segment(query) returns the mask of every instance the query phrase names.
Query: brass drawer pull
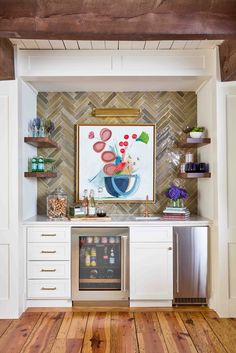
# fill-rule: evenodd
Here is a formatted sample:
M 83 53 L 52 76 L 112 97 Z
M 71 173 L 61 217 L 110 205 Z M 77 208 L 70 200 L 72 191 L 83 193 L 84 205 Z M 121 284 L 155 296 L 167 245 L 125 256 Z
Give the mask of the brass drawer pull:
M 58 288 L 54 287 L 42 287 L 41 290 L 55 290 Z
M 56 252 L 56 250 L 51 251 L 47 251 L 43 250 L 40 252 L 43 254 L 55 254 Z
M 56 269 L 41 269 L 41 272 L 56 272 Z
M 42 237 L 47 237 L 54 236 L 52 237 L 56 236 L 56 233 L 52 234 L 41 234 Z

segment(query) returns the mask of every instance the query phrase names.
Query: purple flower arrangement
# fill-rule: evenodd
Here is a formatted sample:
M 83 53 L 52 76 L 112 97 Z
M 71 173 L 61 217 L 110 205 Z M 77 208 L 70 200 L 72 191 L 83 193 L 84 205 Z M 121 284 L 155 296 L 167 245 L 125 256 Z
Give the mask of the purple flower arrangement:
M 189 196 L 185 189 L 178 187 L 174 185 L 173 185 L 166 191 L 165 195 L 168 196 L 166 197 L 174 201 L 178 200 L 179 199 L 185 199 Z

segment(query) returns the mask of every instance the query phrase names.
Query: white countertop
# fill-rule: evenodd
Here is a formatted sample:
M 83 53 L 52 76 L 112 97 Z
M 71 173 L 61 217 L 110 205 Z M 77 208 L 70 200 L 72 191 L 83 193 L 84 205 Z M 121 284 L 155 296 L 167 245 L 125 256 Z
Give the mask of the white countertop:
M 206 226 L 211 225 L 212 221 L 206 218 L 199 216 L 193 215 L 187 220 L 173 220 L 153 219 L 148 218 L 144 220 L 137 220 L 135 215 L 110 215 L 111 220 L 101 220 L 103 219 L 95 220 L 80 220 L 82 219 L 74 220 L 51 220 L 44 216 L 37 215 L 26 220 L 22 223 L 26 226 L 68 226 L 72 227 L 79 226 L 77 227 L 96 226 L 130 226 L 191 226 Z

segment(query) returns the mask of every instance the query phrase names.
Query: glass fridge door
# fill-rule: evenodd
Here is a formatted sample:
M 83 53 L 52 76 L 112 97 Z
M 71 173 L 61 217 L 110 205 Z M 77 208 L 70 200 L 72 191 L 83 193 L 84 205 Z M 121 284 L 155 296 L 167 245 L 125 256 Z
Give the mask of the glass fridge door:
M 79 236 L 79 291 L 88 290 L 104 291 L 111 290 L 121 290 L 121 236 L 102 236 L 93 235 L 89 236 Z

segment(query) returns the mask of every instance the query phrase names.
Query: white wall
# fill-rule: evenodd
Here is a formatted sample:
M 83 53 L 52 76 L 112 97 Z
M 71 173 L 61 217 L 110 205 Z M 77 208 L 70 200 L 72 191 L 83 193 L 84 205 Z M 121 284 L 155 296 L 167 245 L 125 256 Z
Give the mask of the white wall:
M 34 118 L 36 115 L 36 93 L 24 83 L 19 80 L 13 81 L 4 81 L 0 82 L 0 148 L 1 152 L 0 195 L 0 318 L 18 318 L 24 308 L 24 240 L 22 226 L 22 219 L 35 215 L 36 211 L 37 184 L 35 180 L 33 181 L 24 178 L 23 173 L 27 168 L 27 159 L 36 153 L 35 148 L 29 146 L 23 143 L 23 136 L 27 136 L 27 120 Z
M 19 253 L 18 249 L 19 241 L 19 219 L 18 204 L 19 198 L 18 169 L 19 165 L 18 160 L 18 81 L 0 81 L 0 125 L 1 123 L 0 136 L 1 164 L 0 183 L 1 186 L 0 191 L 0 318 L 14 318 L 19 316 Z
M 212 174 L 212 178 L 207 179 L 198 179 L 198 202 L 199 214 L 212 220 L 214 219 L 214 200 L 213 185 L 214 179 L 216 175 L 214 155 L 213 151 L 214 151 L 216 143 L 216 131 L 215 127 L 216 125 L 214 121 L 215 119 L 215 111 L 214 107 L 215 101 L 215 80 L 211 78 L 197 93 L 197 114 L 198 126 L 204 126 L 206 129 L 206 136 L 211 138 L 211 144 L 198 148 L 198 161 L 203 162 L 209 163 L 210 167 L 210 171 Z
M 210 233 L 210 305 L 221 317 L 229 317 L 236 316 L 236 249 L 236 189 L 235 185 L 236 177 L 236 161 L 235 157 L 236 145 L 235 130 L 236 132 L 236 82 L 226 83 L 221 83 L 218 77 L 219 65 L 216 54 L 215 76 L 198 91 L 198 126 L 204 125 L 208 130 L 208 135 L 212 140 L 211 145 L 199 148 L 199 156 L 202 162 L 210 162 L 212 175 L 211 179 L 198 181 L 199 193 L 199 214 L 214 220 Z
M 206 129 L 206 136 L 211 138 L 211 144 L 198 148 L 198 161 L 209 163 L 210 171 L 212 174 L 211 178 L 207 179 L 198 179 L 198 209 L 199 215 L 200 215 L 214 221 L 209 233 L 209 277 L 208 275 L 209 305 L 213 308 L 215 308 L 215 297 L 214 297 L 216 285 L 216 256 L 218 247 L 216 242 L 217 226 L 216 227 L 217 219 L 217 210 L 214 189 L 216 182 L 217 173 L 216 172 L 216 153 L 212 152 L 216 149 L 216 118 L 215 113 L 216 109 L 216 83 L 214 77 L 205 84 L 205 85 L 201 87 L 197 93 L 197 114 L 198 126 L 204 126 Z
M 222 269 L 220 266 L 221 262 L 222 251 L 219 240 L 218 210 L 219 198 L 221 191 L 219 188 L 218 173 L 219 168 L 218 156 L 221 150 L 221 145 L 219 136 L 217 94 L 217 81 L 219 68 L 218 57 L 218 50 L 215 48 L 212 64 L 213 75 L 209 81 L 198 90 L 197 95 L 197 100 L 198 108 L 197 114 L 198 122 L 198 126 L 204 126 L 207 132 L 206 136 L 211 138 L 211 144 L 198 148 L 198 155 L 199 161 L 209 163 L 211 175 L 211 178 L 207 179 L 198 179 L 198 207 L 199 215 L 208 218 L 213 221 L 209 231 L 209 276 L 208 280 L 209 286 L 209 306 L 215 310 L 220 314 L 222 314 L 222 302 L 220 290 L 222 281 L 227 280 L 220 273 Z
M 34 119 L 37 115 L 37 92 L 30 86 L 21 80 L 20 81 L 19 92 L 20 100 L 19 113 L 20 121 L 19 134 L 20 138 L 19 145 L 22 172 L 21 175 L 21 183 L 22 187 L 21 192 L 21 199 L 22 203 L 20 208 L 22 220 L 29 218 L 37 214 L 37 182 L 36 178 L 24 178 L 24 171 L 28 171 L 28 160 L 37 154 L 37 149 L 29 144 L 24 143 L 24 137 L 28 135 L 28 127 L 29 121 Z
M 23 220 L 27 219 L 37 214 L 37 182 L 36 178 L 24 178 L 24 172 L 28 170 L 28 159 L 30 159 L 37 154 L 37 149 L 29 144 L 24 143 L 24 137 L 28 135 L 28 122 L 36 117 L 37 109 L 37 92 L 30 86 L 20 79 L 19 80 L 18 88 L 19 106 L 18 110 L 19 122 L 19 140 L 18 144 L 19 170 L 19 225 L 20 223 L 19 234 L 20 239 L 18 248 L 19 254 L 19 312 L 23 312 L 25 308 L 25 295 L 26 263 L 25 259 L 26 255 L 24 231 L 22 226 Z
M 236 316 L 236 293 L 235 278 L 236 258 L 235 254 L 236 246 L 236 211 L 235 198 L 236 162 L 235 158 L 236 144 L 235 134 L 236 128 L 236 82 L 225 83 L 217 82 L 217 117 L 218 127 L 217 131 L 218 145 L 217 153 L 218 157 L 218 242 L 218 272 L 219 274 L 217 304 L 218 312 L 223 316 L 229 317 Z
M 236 184 L 236 158 L 235 154 L 236 148 L 236 140 L 235 136 L 236 130 L 236 82 L 235 85 L 234 90 L 230 89 L 226 97 L 226 113 L 227 147 L 226 145 L 227 151 L 227 208 L 228 212 L 227 217 L 227 238 L 228 262 L 229 266 L 228 270 L 229 274 L 229 311 L 232 316 L 236 316 Z

